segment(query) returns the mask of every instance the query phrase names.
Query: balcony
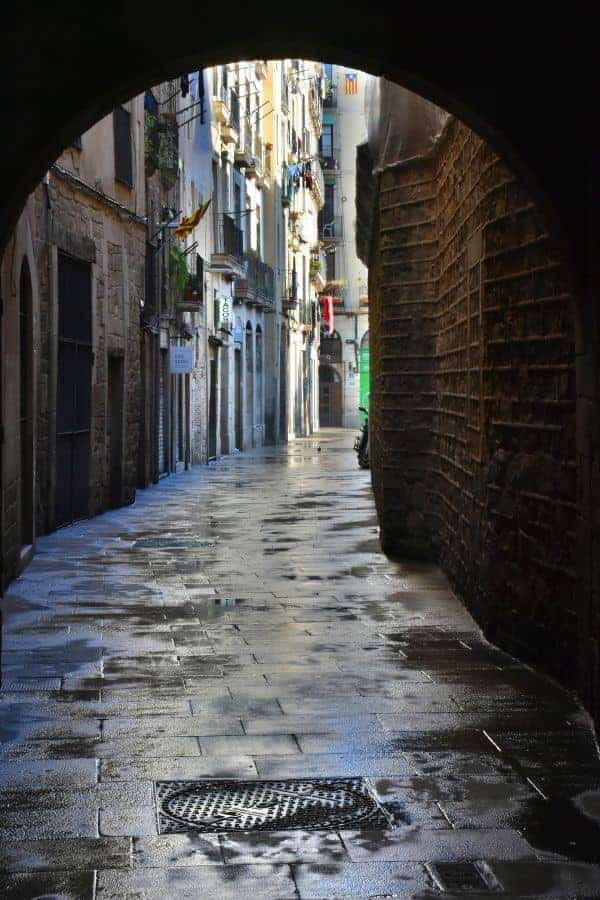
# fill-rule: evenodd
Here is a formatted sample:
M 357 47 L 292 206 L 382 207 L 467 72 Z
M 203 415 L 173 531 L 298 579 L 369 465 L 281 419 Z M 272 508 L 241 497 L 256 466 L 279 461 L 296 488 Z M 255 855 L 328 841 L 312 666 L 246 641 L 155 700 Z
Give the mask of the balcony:
M 322 130 L 322 115 L 323 111 L 322 100 L 316 89 L 312 85 L 309 92 L 309 111 L 314 129 L 318 138 L 321 134 Z
M 322 241 L 337 241 L 343 239 L 343 225 L 341 216 L 325 217 L 322 210 L 318 220 L 319 236 Z
M 261 137 L 257 134 L 254 134 L 251 145 L 252 149 L 250 164 L 246 167 L 245 176 L 251 178 L 257 178 L 257 186 L 260 186 L 259 180 L 262 180 L 263 172 L 263 145 Z
M 275 281 L 274 270 L 260 259 L 253 253 L 244 256 L 244 276 L 236 279 L 234 291 L 234 300 L 239 303 L 243 302 L 261 309 L 271 310 L 274 304 L 275 290 Z
M 294 268 L 291 273 L 290 283 L 289 283 L 287 296 L 283 298 L 282 307 L 284 311 L 289 312 L 297 309 L 298 305 L 298 290 L 297 273 Z
M 272 170 L 272 144 L 268 143 L 266 144 L 262 144 L 262 171 L 257 176 L 256 183 L 258 187 L 267 189 L 271 186 Z
M 338 174 L 340 170 L 340 148 L 330 148 L 326 150 L 320 149 L 320 161 L 325 174 Z
M 221 274 L 231 277 L 243 277 L 244 273 L 243 236 L 242 230 L 238 228 L 230 216 L 223 214 L 218 224 L 216 236 L 216 247 L 210 258 L 210 265 L 208 270 L 213 273 Z
M 213 98 L 212 105 L 213 113 L 216 121 L 222 125 L 227 125 L 230 119 L 229 92 L 227 88 L 223 87 L 222 86 L 220 95 Z
M 243 129 L 243 140 L 235 152 L 235 164 L 239 167 L 246 168 L 252 165 L 253 159 L 253 154 L 252 133 L 250 125 L 246 120 Z
M 281 92 L 281 105 L 282 111 L 286 116 L 289 111 L 289 86 L 285 72 L 282 71 Z
M 323 108 L 326 109 L 336 108 L 338 104 L 337 85 L 329 83 L 327 85 L 325 97 L 323 99 Z
M 321 209 L 324 203 L 325 193 L 324 178 L 322 168 L 318 159 L 314 158 L 311 162 L 311 177 L 310 188 L 318 208 Z
M 282 176 L 282 190 L 281 201 L 284 208 L 290 207 L 293 197 L 294 191 L 291 179 L 286 166 L 284 166 Z

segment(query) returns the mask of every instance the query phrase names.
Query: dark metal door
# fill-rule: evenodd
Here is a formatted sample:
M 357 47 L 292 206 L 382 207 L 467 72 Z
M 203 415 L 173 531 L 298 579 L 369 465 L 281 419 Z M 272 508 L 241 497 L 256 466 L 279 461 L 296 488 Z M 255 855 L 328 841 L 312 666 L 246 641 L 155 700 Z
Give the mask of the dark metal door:
M 209 403 L 209 420 L 208 443 L 208 456 L 210 460 L 216 458 L 217 417 L 217 399 L 216 382 L 217 364 L 216 359 L 211 359 L 209 364 L 210 368 Z
M 109 483 L 111 508 L 121 506 L 123 502 L 123 479 L 122 475 L 123 457 L 123 358 L 115 356 L 109 356 L 108 373 L 108 414 L 107 421 L 109 445 L 109 460 L 110 472 Z
M 235 435 L 236 449 L 242 450 L 243 439 L 242 426 L 243 418 L 242 395 L 242 379 L 241 350 L 235 350 Z
M 160 349 L 159 371 L 158 436 L 158 470 L 160 475 L 168 472 L 169 468 L 168 439 L 168 425 L 169 407 L 167 394 L 169 386 L 169 363 L 167 350 Z
M 59 301 L 56 442 L 56 485 L 55 518 L 57 527 L 89 516 L 90 474 L 91 390 L 92 360 L 91 268 L 88 264 L 59 253 Z

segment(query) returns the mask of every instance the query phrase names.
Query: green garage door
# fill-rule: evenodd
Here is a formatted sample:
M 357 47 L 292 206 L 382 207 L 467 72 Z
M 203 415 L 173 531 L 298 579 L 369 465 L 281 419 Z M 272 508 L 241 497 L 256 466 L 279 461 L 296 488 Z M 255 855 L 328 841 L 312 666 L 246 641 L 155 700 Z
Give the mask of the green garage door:
M 360 405 L 369 410 L 370 378 L 370 361 L 369 338 L 369 333 L 367 330 L 361 341 L 359 353 L 359 374 L 360 382 L 359 395 Z M 361 412 L 361 422 L 363 422 L 365 417 Z

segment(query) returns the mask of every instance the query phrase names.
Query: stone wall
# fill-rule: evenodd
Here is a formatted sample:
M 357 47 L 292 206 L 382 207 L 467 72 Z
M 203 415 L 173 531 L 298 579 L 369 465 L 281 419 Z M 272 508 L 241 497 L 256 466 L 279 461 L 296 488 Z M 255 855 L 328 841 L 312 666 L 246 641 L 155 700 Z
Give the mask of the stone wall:
M 144 289 L 145 227 L 123 219 L 119 211 L 80 190 L 66 179 L 52 173 L 48 187 L 40 185 L 33 196 L 35 204 L 35 240 L 38 248 L 37 269 L 39 282 L 40 346 L 36 375 L 38 383 L 36 463 L 37 533 L 42 534 L 53 528 L 53 495 L 54 393 L 52 367 L 56 341 L 53 325 L 57 301 L 55 269 L 58 252 L 65 252 L 91 263 L 93 332 L 92 408 L 90 459 L 91 473 L 90 496 L 90 515 L 98 514 L 111 506 L 109 444 L 107 431 L 108 373 L 108 356 L 117 356 L 123 360 L 123 424 L 122 503 L 133 502 L 138 476 L 139 423 L 141 402 L 139 318 Z
M 372 367 L 373 475 L 385 549 L 439 559 L 489 637 L 551 672 L 571 687 L 577 686 L 577 612 L 575 596 L 576 511 L 574 309 L 565 273 L 542 219 L 526 190 L 483 140 L 456 120 L 451 120 L 431 156 L 385 171 L 380 178 L 375 245 L 381 249 L 380 262 L 371 269 Z

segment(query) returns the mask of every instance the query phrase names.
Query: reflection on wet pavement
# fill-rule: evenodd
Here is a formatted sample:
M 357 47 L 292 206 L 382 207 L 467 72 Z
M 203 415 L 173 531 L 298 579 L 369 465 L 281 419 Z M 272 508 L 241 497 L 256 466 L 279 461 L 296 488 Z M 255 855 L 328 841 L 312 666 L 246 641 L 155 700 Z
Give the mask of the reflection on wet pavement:
M 238 455 L 169 479 L 140 494 L 135 505 L 40 539 L 37 557 L 5 597 L 0 714 L 1 762 L 0 897 L 203 898 L 449 897 L 600 898 L 600 763 L 589 720 L 566 693 L 486 642 L 436 566 L 387 560 L 379 550 L 369 475 L 356 468 L 350 432 L 329 431 L 286 447 Z M 216 834 L 158 834 L 153 781 L 206 778 L 264 779 L 365 776 L 396 825 L 380 832 L 359 829 Z

